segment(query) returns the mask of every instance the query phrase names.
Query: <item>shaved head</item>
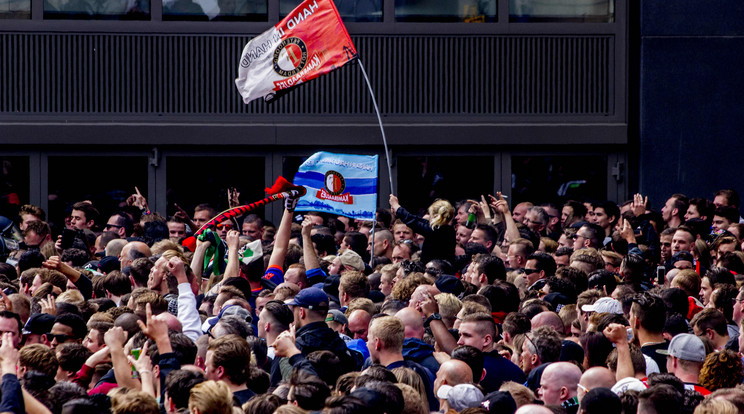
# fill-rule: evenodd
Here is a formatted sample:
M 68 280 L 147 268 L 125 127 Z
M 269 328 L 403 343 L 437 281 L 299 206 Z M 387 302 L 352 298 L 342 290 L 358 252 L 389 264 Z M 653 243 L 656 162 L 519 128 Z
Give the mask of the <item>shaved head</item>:
M 561 318 L 557 313 L 548 311 L 544 311 L 534 316 L 531 320 L 531 326 L 533 330 L 539 327 L 544 326 L 548 326 L 553 328 L 557 332 L 562 335 L 566 334 L 565 333 L 565 328 Z
M 460 360 L 451 359 L 441 364 L 441 365 L 436 374 L 436 379 L 434 385 L 434 391 L 437 392 L 441 385 L 447 385 L 454 386 L 460 384 L 468 384 L 472 383 L 473 377 L 472 370 L 468 364 Z
M 401 320 L 405 327 L 405 338 L 411 338 L 422 339 L 425 331 L 422 317 L 420 312 L 415 309 L 408 307 L 406 307 L 397 312 L 394 316 Z
M 583 373 L 580 379 L 579 384 L 583 385 L 585 388 L 590 390 L 596 388 L 611 388 L 615 385 L 616 381 L 615 375 L 608 369 L 604 367 L 592 367 Z M 584 392 L 581 392 L 580 386 L 578 390 L 579 401 L 583 398 Z
M 182 326 L 181 322 L 177 319 L 178 318 L 169 312 L 165 312 L 160 314 L 153 317 L 154 319 L 158 319 L 164 321 L 170 330 L 178 332 L 182 332 Z
M 352 335 L 353 339 L 361 339 L 367 341 L 368 332 L 371 318 L 371 315 L 366 311 L 361 309 L 357 309 L 352 312 L 348 317 L 348 328 Z
M 528 404 L 520 407 L 514 414 L 553 414 L 553 411 L 546 407 L 541 405 L 532 404 Z
M 580 368 L 572 363 L 564 362 L 555 362 L 548 365 L 543 372 L 540 383 L 540 389 L 538 390 L 539 398 L 547 405 L 554 404 L 558 405 L 571 398 L 577 395 L 578 384 L 582 375 Z

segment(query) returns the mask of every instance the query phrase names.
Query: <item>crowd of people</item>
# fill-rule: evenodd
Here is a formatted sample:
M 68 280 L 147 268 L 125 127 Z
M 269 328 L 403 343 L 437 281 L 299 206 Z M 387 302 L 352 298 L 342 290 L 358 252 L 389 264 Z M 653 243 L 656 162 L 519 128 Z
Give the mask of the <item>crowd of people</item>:
M 17 217 L 0 218 L 7 247 L 17 225 L 18 246 L 0 261 L 0 368 L 2 372 L 0 412 L 17 413 L 274 413 L 387 414 L 604 413 L 744 413 L 744 335 L 739 334 L 744 313 L 744 262 L 739 195 L 733 190 L 720 190 L 710 200 L 673 194 L 658 212 L 640 193 L 623 203 L 568 200 L 562 204 L 522 202 L 511 207 L 501 194 L 453 203 L 438 199 L 424 212 L 408 212 L 393 194 L 372 223 L 294 209 L 296 199 L 286 200 L 283 215 L 276 225 L 252 214 L 205 228 L 217 212 L 206 203 L 168 218 L 149 210 L 145 198 L 135 193 L 118 210 L 103 216 L 89 200 L 72 204 L 63 227 L 53 232 L 41 207 L 23 204 Z

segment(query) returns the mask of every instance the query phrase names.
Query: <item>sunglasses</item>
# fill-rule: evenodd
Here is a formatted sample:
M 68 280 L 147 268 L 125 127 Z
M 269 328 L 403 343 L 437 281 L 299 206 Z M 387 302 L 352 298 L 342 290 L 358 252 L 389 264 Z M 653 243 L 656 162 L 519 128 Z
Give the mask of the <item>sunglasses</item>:
M 63 343 L 67 341 L 75 338 L 75 337 L 71 335 L 46 333 L 48 334 L 46 334 L 47 339 L 51 342 L 55 340 L 56 338 L 57 343 Z
M 525 274 L 539 273 L 540 270 L 539 269 L 535 269 L 525 268 L 523 269 Z

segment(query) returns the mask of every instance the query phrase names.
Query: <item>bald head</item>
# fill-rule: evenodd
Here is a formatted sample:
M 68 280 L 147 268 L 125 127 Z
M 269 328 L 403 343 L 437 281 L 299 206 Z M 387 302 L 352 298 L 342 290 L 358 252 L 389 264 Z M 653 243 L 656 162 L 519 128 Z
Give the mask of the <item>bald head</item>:
M 579 384 L 590 390 L 596 388 L 612 388 L 616 382 L 615 375 L 608 369 L 604 367 L 592 367 L 583 373 L 580 379 Z M 584 393 L 578 392 L 579 400 L 583 397 Z
M 553 414 L 553 411 L 546 407 L 541 405 L 532 404 L 528 404 L 520 407 L 514 414 Z
M 543 372 L 540 383 L 539 396 L 545 404 L 560 404 L 567 400 L 576 396 L 578 386 L 582 373 L 579 367 L 571 363 L 565 362 L 556 362 L 548 365 Z
M 165 322 L 169 329 L 170 330 L 178 332 L 182 332 L 182 327 L 181 322 L 177 319 L 178 318 L 169 312 L 165 312 L 160 314 L 153 317 L 154 318 Z
M 548 326 L 552 328 L 561 335 L 565 335 L 565 328 L 563 323 L 559 315 L 554 312 L 544 311 L 534 316 L 531 320 L 531 326 L 533 330 L 539 327 L 544 326 Z
M 422 339 L 425 331 L 421 313 L 415 309 L 408 307 L 406 307 L 397 312 L 394 316 L 402 321 L 405 327 L 405 338 L 411 338 Z
M 467 384 L 472 383 L 473 377 L 471 368 L 463 361 L 454 359 L 450 359 L 442 364 L 436 375 L 440 384 L 446 384 L 452 386 L 460 384 Z
M 136 259 L 142 257 L 150 257 L 151 253 L 150 249 L 145 243 L 138 241 L 134 241 L 126 244 L 122 249 L 119 257 L 121 265 L 121 270 L 128 266 Z
M 368 332 L 371 318 L 371 315 L 366 311 L 361 309 L 357 309 L 352 312 L 348 317 L 348 328 L 352 335 L 354 339 L 361 339 L 367 341 Z
M 416 308 L 423 300 L 427 298 L 427 295 L 431 296 L 432 298 L 441 292 L 434 285 L 422 284 L 415 289 L 409 301 L 409 307 Z

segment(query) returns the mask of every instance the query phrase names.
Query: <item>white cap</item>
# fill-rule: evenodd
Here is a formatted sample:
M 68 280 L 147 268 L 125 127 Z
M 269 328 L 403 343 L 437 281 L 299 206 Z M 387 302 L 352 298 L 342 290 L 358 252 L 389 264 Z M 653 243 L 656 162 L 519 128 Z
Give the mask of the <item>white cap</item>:
M 458 412 L 471 407 L 479 407 L 484 398 L 483 393 L 478 388 L 471 384 L 459 384 L 453 387 L 445 384 L 440 386 L 437 392 L 437 397 L 448 401 L 449 406 Z
M 629 390 L 632 390 L 640 392 L 648 388 L 642 381 L 641 381 L 633 377 L 626 377 L 617 382 L 611 389 L 611 391 L 620 396 L 625 392 Z
M 606 313 L 623 314 L 622 306 L 619 301 L 610 297 L 602 297 L 593 304 L 587 305 L 583 305 L 581 308 L 582 311 L 587 312 Z

